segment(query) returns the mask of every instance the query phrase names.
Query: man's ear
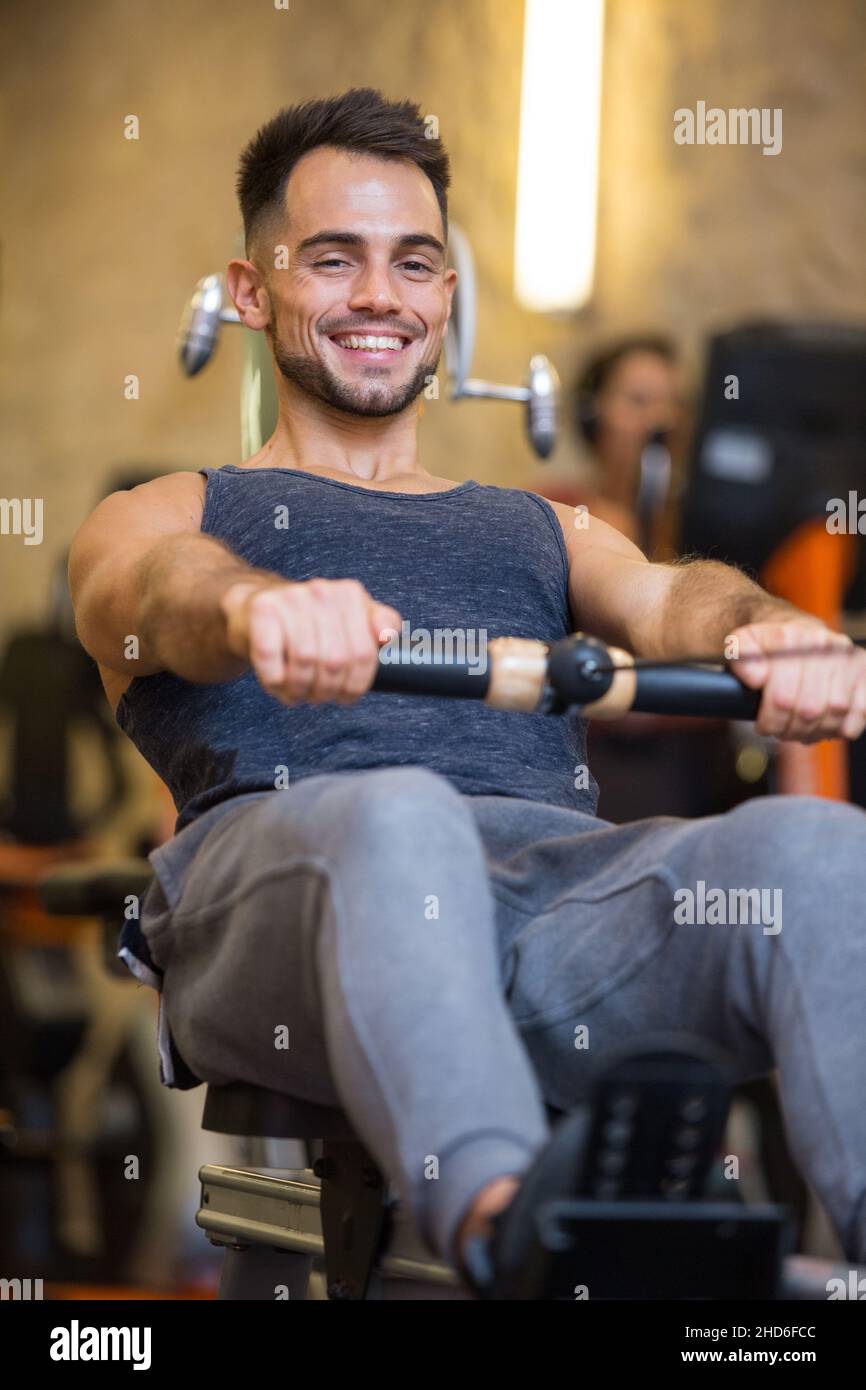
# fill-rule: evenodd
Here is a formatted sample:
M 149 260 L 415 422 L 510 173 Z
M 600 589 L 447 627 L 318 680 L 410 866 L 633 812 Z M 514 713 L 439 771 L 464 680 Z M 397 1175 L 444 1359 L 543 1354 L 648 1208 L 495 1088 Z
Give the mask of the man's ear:
M 458 272 L 453 268 L 449 267 L 445 272 L 443 282 L 448 301 L 448 311 L 446 317 L 446 326 L 451 316 L 453 298 L 458 280 Z
M 247 328 L 258 331 L 267 327 L 270 322 L 271 314 L 270 298 L 260 272 L 251 261 L 243 259 L 233 259 L 228 265 L 226 273 L 226 282 L 229 293 L 242 322 Z

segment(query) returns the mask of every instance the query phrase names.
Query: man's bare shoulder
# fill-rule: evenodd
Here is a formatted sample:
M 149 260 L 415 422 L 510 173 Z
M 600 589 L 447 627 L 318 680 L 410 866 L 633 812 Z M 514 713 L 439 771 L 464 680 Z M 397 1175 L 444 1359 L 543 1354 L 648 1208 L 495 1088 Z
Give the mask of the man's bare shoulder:
M 73 544 L 73 560 L 82 548 L 88 550 L 95 541 L 101 545 L 122 533 L 127 541 L 133 535 L 149 536 L 154 534 L 201 530 L 207 481 L 202 475 L 191 471 L 181 471 L 155 478 L 131 488 L 119 490 L 106 496 L 90 514 L 81 526 Z
M 554 511 L 562 528 L 567 549 L 570 557 L 579 556 L 590 547 L 600 547 L 616 556 L 641 560 L 645 558 L 635 544 L 629 531 L 616 524 L 621 518 L 616 514 L 620 509 L 608 509 L 604 506 L 589 507 L 583 504 L 571 505 L 546 499 Z M 624 525 L 629 525 L 628 515 L 623 515 Z
M 578 509 L 572 506 L 562 502 L 555 501 L 549 498 L 544 498 L 556 514 L 565 532 L 573 528 L 575 515 Z
M 104 594 L 130 593 L 129 568 L 158 538 L 172 534 L 197 532 L 201 530 L 207 481 L 201 474 L 191 471 L 177 471 L 113 493 L 103 500 L 78 531 L 70 551 L 69 579 L 80 637 L 87 647 L 86 638 L 82 636 L 80 600 L 96 576 L 98 602 L 88 604 L 92 619 L 87 626 L 98 636 L 103 624 Z M 130 683 L 131 677 L 98 660 L 97 651 L 92 649 L 110 706 L 116 711 L 120 699 Z
M 207 479 L 201 473 L 189 470 L 182 470 L 155 478 L 129 489 L 127 494 L 112 494 L 116 497 L 128 496 L 138 506 L 159 511 L 168 508 L 175 510 L 179 508 L 187 512 L 190 520 L 200 526 L 207 489 Z
M 69 577 L 74 601 L 82 583 L 86 582 L 95 569 L 109 560 L 113 565 L 134 563 L 137 554 L 164 535 L 201 531 L 207 480 L 196 472 L 184 471 L 158 477 L 129 489 L 118 490 L 103 499 L 75 533 L 70 550 Z
M 568 552 L 571 555 L 580 531 L 586 532 L 590 519 L 589 512 L 585 506 L 575 506 L 545 498 L 554 512 L 561 527 Z

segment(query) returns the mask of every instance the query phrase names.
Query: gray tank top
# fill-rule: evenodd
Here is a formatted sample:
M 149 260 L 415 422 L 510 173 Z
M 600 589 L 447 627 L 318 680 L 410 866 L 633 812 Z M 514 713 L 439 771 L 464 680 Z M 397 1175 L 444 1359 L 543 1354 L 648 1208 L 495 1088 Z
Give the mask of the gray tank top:
M 208 482 L 201 530 L 223 541 L 246 562 L 300 582 L 316 577 L 358 579 L 373 597 L 394 607 L 412 630 L 485 629 L 488 640 L 506 634 L 553 641 L 573 631 L 567 596 L 568 556 L 558 519 L 547 501 L 530 492 L 467 481 L 449 491 L 420 496 L 377 491 L 292 469 L 227 467 L 200 469 Z M 286 707 L 262 689 L 251 670 L 220 684 L 193 683 L 167 672 L 133 680 L 118 704 L 117 721 L 172 793 L 178 812 L 178 832 L 215 806 L 239 795 L 272 790 L 314 775 L 400 765 L 422 765 L 443 775 L 463 794 L 526 798 L 596 814 L 597 785 L 586 769 L 586 722 L 576 713 L 560 716 L 493 710 L 480 701 L 370 692 L 350 707 L 327 704 Z

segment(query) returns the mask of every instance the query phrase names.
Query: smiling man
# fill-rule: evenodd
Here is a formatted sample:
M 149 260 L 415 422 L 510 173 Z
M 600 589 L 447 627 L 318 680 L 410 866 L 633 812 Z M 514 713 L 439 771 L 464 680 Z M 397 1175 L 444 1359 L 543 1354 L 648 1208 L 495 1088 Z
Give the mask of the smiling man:
M 778 1068 L 794 1154 L 823 1197 L 850 1256 L 866 1257 L 866 1122 L 861 1079 L 866 1053 L 866 933 L 861 929 L 866 816 L 858 809 L 807 798 L 764 798 L 703 821 L 657 819 L 616 827 L 598 819 L 582 718 L 500 712 L 480 703 L 371 692 L 382 632 L 402 625 L 556 639 L 579 627 L 642 655 L 671 659 L 738 639 L 742 680 L 763 691 L 758 728 L 783 738 L 859 737 L 866 722 L 866 657 L 848 642 L 717 562 L 657 566 L 602 520 L 575 528 L 570 511 L 526 491 L 430 475 L 417 455 L 418 400 L 439 359 L 456 280 L 446 263 L 448 157 L 414 105 L 365 89 L 281 111 L 244 150 L 238 184 L 248 255 L 229 264 L 228 283 L 243 324 L 269 336 L 281 405 L 273 438 L 245 463 L 173 474 L 106 499 L 76 535 L 70 570 L 79 636 L 98 664 L 118 721 L 171 789 L 179 812 L 176 836 L 152 856 L 157 878 L 122 947 L 131 970 L 162 990 L 161 1064 L 167 1086 L 244 1081 L 345 1110 L 436 1252 L 458 1263 L 485 1250 L 494 1212 L 517 1250 L 530 1194 L 565 1195 L 577 1180 L 579 1138 L 568 1121 L 549 1134 L 547 1109 L 578 1108 L 611 1050 L 661 1028 L 700 1037 L 726 1050 L 743 1078 Z M 677 921 L 677 896 L 701 883 L 727 894 L 745 888 L 784 895 L 784 930 Z M 776 661 L 766 653 L 806 645 L 822 654 Z M 473 1257 L 466 1278 L 482 1284 L 491 1265 Z

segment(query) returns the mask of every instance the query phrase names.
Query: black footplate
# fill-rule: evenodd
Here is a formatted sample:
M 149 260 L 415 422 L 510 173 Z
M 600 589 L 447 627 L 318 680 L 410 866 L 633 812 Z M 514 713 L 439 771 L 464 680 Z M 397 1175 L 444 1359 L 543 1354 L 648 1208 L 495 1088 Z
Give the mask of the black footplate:
M 516 1297 L 536 1299 L 775 1299 L 779 1294 L 781 1265 L 792 1240 L 785 1210 L 771 1205 L 747 1207 L 738 1202 L 733 1185 L 731 1202 L 702 1199 L 709 1172 L 719 1158 L 731 1096 L 732 1077 L 726 1057 L 700 1041 L 676 1035 L 641 1039 L 639 1048 L 622 1054 L 605 1071 L 594 1089 L 588 1137 L 576 1198 L 540 1203 L 533 1216 L 533 1237 Z

